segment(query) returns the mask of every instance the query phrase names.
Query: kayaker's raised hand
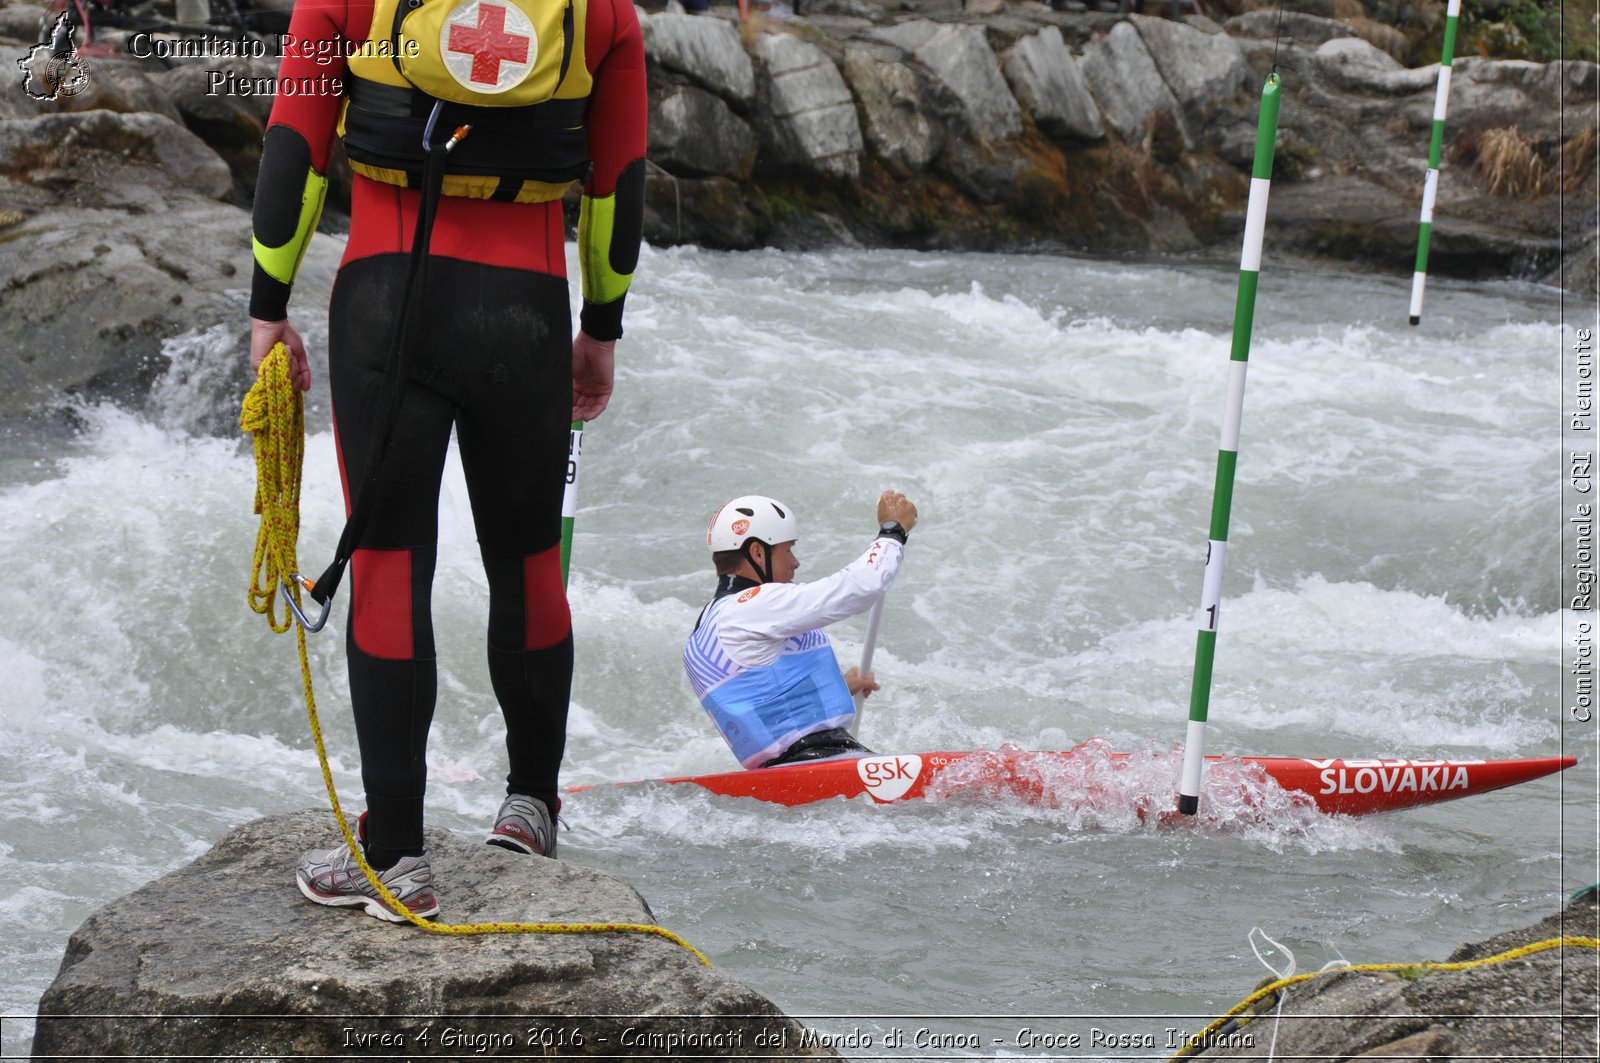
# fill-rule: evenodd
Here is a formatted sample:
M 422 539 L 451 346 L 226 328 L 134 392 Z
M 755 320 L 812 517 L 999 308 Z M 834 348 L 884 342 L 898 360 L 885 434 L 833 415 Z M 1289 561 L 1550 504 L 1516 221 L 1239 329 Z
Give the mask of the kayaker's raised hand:
M 888 521 L 896 521 L 908 535 L 917 522 L 918 516 L 917 507 L 904 494 L 891 490 L 885 490 L 879 498 L 877 510 L 880 525 Z

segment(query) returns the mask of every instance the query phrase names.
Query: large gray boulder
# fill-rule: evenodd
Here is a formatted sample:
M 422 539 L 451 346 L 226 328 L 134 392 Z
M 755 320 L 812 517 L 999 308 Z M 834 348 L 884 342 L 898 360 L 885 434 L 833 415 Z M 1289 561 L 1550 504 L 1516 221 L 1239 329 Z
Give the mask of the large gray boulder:
M 1600 93 L 1596 64 L 1583 61 L 1569 61 L 1544 64 L 1513 60 L 1488 60 L 1465 56 L 1454 61 L 1449 104 L 1451 115 L 1470 115 L 1479 126 L 1515 126 L 1528 135 L 1539 131 L 1552 136 L 1560 134 L 1563 118 L 1569 136 L 1593 124 L 1597 97 Z M 1437 66 L 1431 68 L 1437 78 Z
M 227 165 L 215 151 L 173 118 L 153 113 L 118 113 L 107 109 L 76 113 L 57 113 L 0 124 L 0 179 L 5 180 L 7 197 L 20 205 L 65 202 L 81 205 L 141 207 L 155 206 L 163 193 L 182 190 L 218 199 L 228 196 L 233 183 Z
M 1359 36 L 1353 28 L 1336 20 L 1307 13 L 1272 9 L 1251 11 L 1227 19 L 1223 26 L 1227 32 L 1234 35 L 1292 42 L 1308 48 L 1313 48 L 1333 38 Z
M 1341 37 L 1326 41 L 1312 53 L 1313 63 L 1318 73 L 1347 91 L 1385 96 L 1400 96 L 1431 90 L 1438 83 L 1438 64 L 1413 69 L 1404 67 L 1390 55 L 1362 39 Z
M 27 101 L 42 110 L 72 112 L 107 110 L 125 113 L 145 112 L 179 120 L 179 113 L 161 82 L 161 72 L 132 60 L 97 59 L 91 61 L 89 82 L 83 91 L 56 101 Z
M 381 922 L 354 910 L 324 908 L 305 901 L 294 885 L 293 869 L 303 849 L 344 844 L 329 812 L 308 811 L 259 819 L 234 830 L 204 856 L 94 913 L 70 938 L 60 972 L 41 1000 L 33 1050 L 36 1056 L 242 1058 L 260 1060 L 353 1055 L 538 1058 L 549 1054 L 660 1058 L 682 1053 L 740 1060 L 833 1053 L 801 1047 L 804 1029 L 756 993 L 663 937 L 638 933 L 504 933 L 456 936 Z M 427 839 L 444 909 L 440 923 L 518 922 L 655 924 L 647 903 L 625 882 L 611 874 L 483 846 L 480 838 L 434 832 Z
M 946 127 L 933 117 L 935 106 L 916 68 L 900 59 L 898 50 L 869 45 L 852 45 L 845 50 L 842 71 L 859 105 L 865 141 L 872 153 L 903 174 L 920 173 L 938 154 L 946 140 Z
M 1106 36 L 1090 43 L 1084 50 L 1081 66 L 1085 78 L 1107 121 L 1125 142 L 1137 145 L 1144 141 L 1153 119 L 1163 112 L 1171 115 L 1182 135 L 1185 148 L 1193 151 L 1195 140 L 1178 101 L 1167 85 L 1141 36 L 1130 22 L 1117 23 Z
M 648 132 L 648 155 L 651 160 L 673 173 L 689 176 L 730 176 L 747 174 L 753 162 L 757 147 L 756 135 L 746 123 L 736 115 L 720 97 L 692 85 L 669 85 L 653 96 Z
M 765 234 L 750 208 L 739 185 L 727 177 L 682 178 L 656 168 L 646 178 L 643 232 L 645 240 L 655 246 L 691 244 L 718 250 L 747 250 L 759 246 Z
M 1017 137 L 1022 132 L 1021 109 L 1000 71 L 998 61 L 982 29 L 974 25 L 937 24 L 924 20 L 913 20 L 879 32 L 875 35 L 909 51 L 933 73 L 962 103 L 968 119 L 969 133 L 982 141 Z
M 1200 1059 L 1582 1059 L 1600 1058 L 1594 1014 L 1600 982 L 1593 949 L 1577 946 L 1545 949 L 1499 962 L 1452 971 L 1429 970 L 1418 965 L 1401 971 L 1331 972 L 1286 988 L 1281 1021 L 1270 998 L 1252 1008 L 1244 1026 L 1193 1057 Z M 1458 949 L 1445 962 L 1470 965 L 1533 944 L 1569 937 L 1595 937 L 1600 929 L 1594 888 L 1558 913 L 1534 925 Z M 1380 966 L 1396 957 L 1374 957 Z
M 755 51 L 767 79 L 769 134 L 774 143 L 776 162 L 798 164 L 814 171 L 852 179 L 859 176 L 863 140 L 853 97 L 834 62 L 815 45 L 789 34 L 762 33 L 756 38 Z
M 0 316 L 5 322 L 5 349 L 0 355 L 0 416 L 21 417 L 50 410 L 72 399 L 107 399 L 138 407 L 171 364 L 163 345 L 189 332 L 230 321 L 237 327 L 241 351 L 248 335 L 247 307 L 242 291 L 249 283 L 249 217 L 239 209 L 195 198 L 159 212 L 132 215 L 124 211 L 58 209 L 45 211 L 6 231 L 0 247 Z M 218 282 L 241 290 L 230 300 Z M 211 233 L 207 240 L 195 240 L 195 233 Z
M 55 207 L 43 210 L 0 232 L 0 319 L 6 323 L 0 353 L 0 420 L 46 414 L 74 400 L 109 400 L 134 409 L 164 404 L 166 389 L 181 388 L 183 409 L 162 409 L 162 420 L 190 430 L 229 436 L 237 435 L 237 399 L 250 385 L 246 361 L 251 254 L 249 213 L 240 208 L 191 195 L 173 194 L 154 201 L 159 208 L 135 213 L 125 209 Z M 300 268 L 290 317 L 307 340 L 315 381 L 325 381 L 325 311 L 343 241 L 317 233 Z M 192 338 L 209 333 L 213 338 L 198 345 Z
M 1048 25 L 1037 34 L 1020 38 L 1005 57 L 1003 70 L 1016 98 L 1028 111 L 1041 130 L 1053 137 L 1092 141 L 1104 138 L 1104 126 L 1099 108 L 1090 92 L 1084 76 L 1057 27 Z
M 0 416 L 24 416 L 60 405 L 72 397 L 142 402 L 169 364 L 163 342 L 228 320 L 246 327 L 244 299 L 226 294 L 249 286 L 249 216 L 240 209 L 213 201 L 229 195 L 233 182 L 226 163 L 183 125 L 157 114 L 126 114 L 97 110 L 0 123 L 0 200 L 20 216 L 0 238 L 0 310 L 7 342 L 0 356 Z
M 1165 81 L 1177 99 L 1193 113 L 1228 102 L 1247 88 L 1252 78 L 1251 71 L 1237 42 L 1225 34 L 1204 32 L 1179 22 L 1158 18 L 1135 16 L 1132 22 Z
M 755 76 L 752 62 L 733 23 L 724 19 L 665 12 L 649 16 L 641 12 L 640 23 L 647 57 L 664 67 L 687 76 L 703 87 L 740 106 L 748 105 L 755 93 Z

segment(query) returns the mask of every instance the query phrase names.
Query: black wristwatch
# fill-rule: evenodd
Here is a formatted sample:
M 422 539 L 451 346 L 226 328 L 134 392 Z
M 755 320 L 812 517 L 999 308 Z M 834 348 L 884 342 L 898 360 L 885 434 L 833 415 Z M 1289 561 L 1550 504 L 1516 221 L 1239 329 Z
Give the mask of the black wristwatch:
M 882 523 L 878 531 L 878 537 L 888 537 L 896 540 L 903 545 L 907 544 L 908 533 L 898 521 L 889 520 Z

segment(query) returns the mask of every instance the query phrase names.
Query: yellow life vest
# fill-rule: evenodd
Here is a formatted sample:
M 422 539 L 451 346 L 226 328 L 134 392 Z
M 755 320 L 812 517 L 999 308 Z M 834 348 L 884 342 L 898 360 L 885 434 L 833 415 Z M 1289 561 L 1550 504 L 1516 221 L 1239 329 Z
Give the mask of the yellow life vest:
M 470 125 L 470 133 L 449 153 L 442 190 L 444 195 L 535 203 L 559 198 L 573 181 L 585 178 L 590 164 L 585 120 L 592 83 L 584 51 L 586 0 L 376 0 L 368 37 L 349 59 L 345 103 L 338 126 L 353 170 L 372 179 L 401 186 L 419 187 L 425 157 L 424 132 L 440 142 L 459 126 Z

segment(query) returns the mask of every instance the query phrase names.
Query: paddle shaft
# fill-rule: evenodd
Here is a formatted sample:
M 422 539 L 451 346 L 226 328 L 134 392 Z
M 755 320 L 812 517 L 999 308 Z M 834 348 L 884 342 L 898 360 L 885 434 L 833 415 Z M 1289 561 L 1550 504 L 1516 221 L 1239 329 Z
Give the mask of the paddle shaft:
M 867 630 L 858 672 L 864 681 L 870 669 L 886 594 L 879 596 L 870 610 Z M 853 736 L 858 734 L 864 709 L 865 693 L 859 692 L 854 695 L 856 714 L 849 731 Z

